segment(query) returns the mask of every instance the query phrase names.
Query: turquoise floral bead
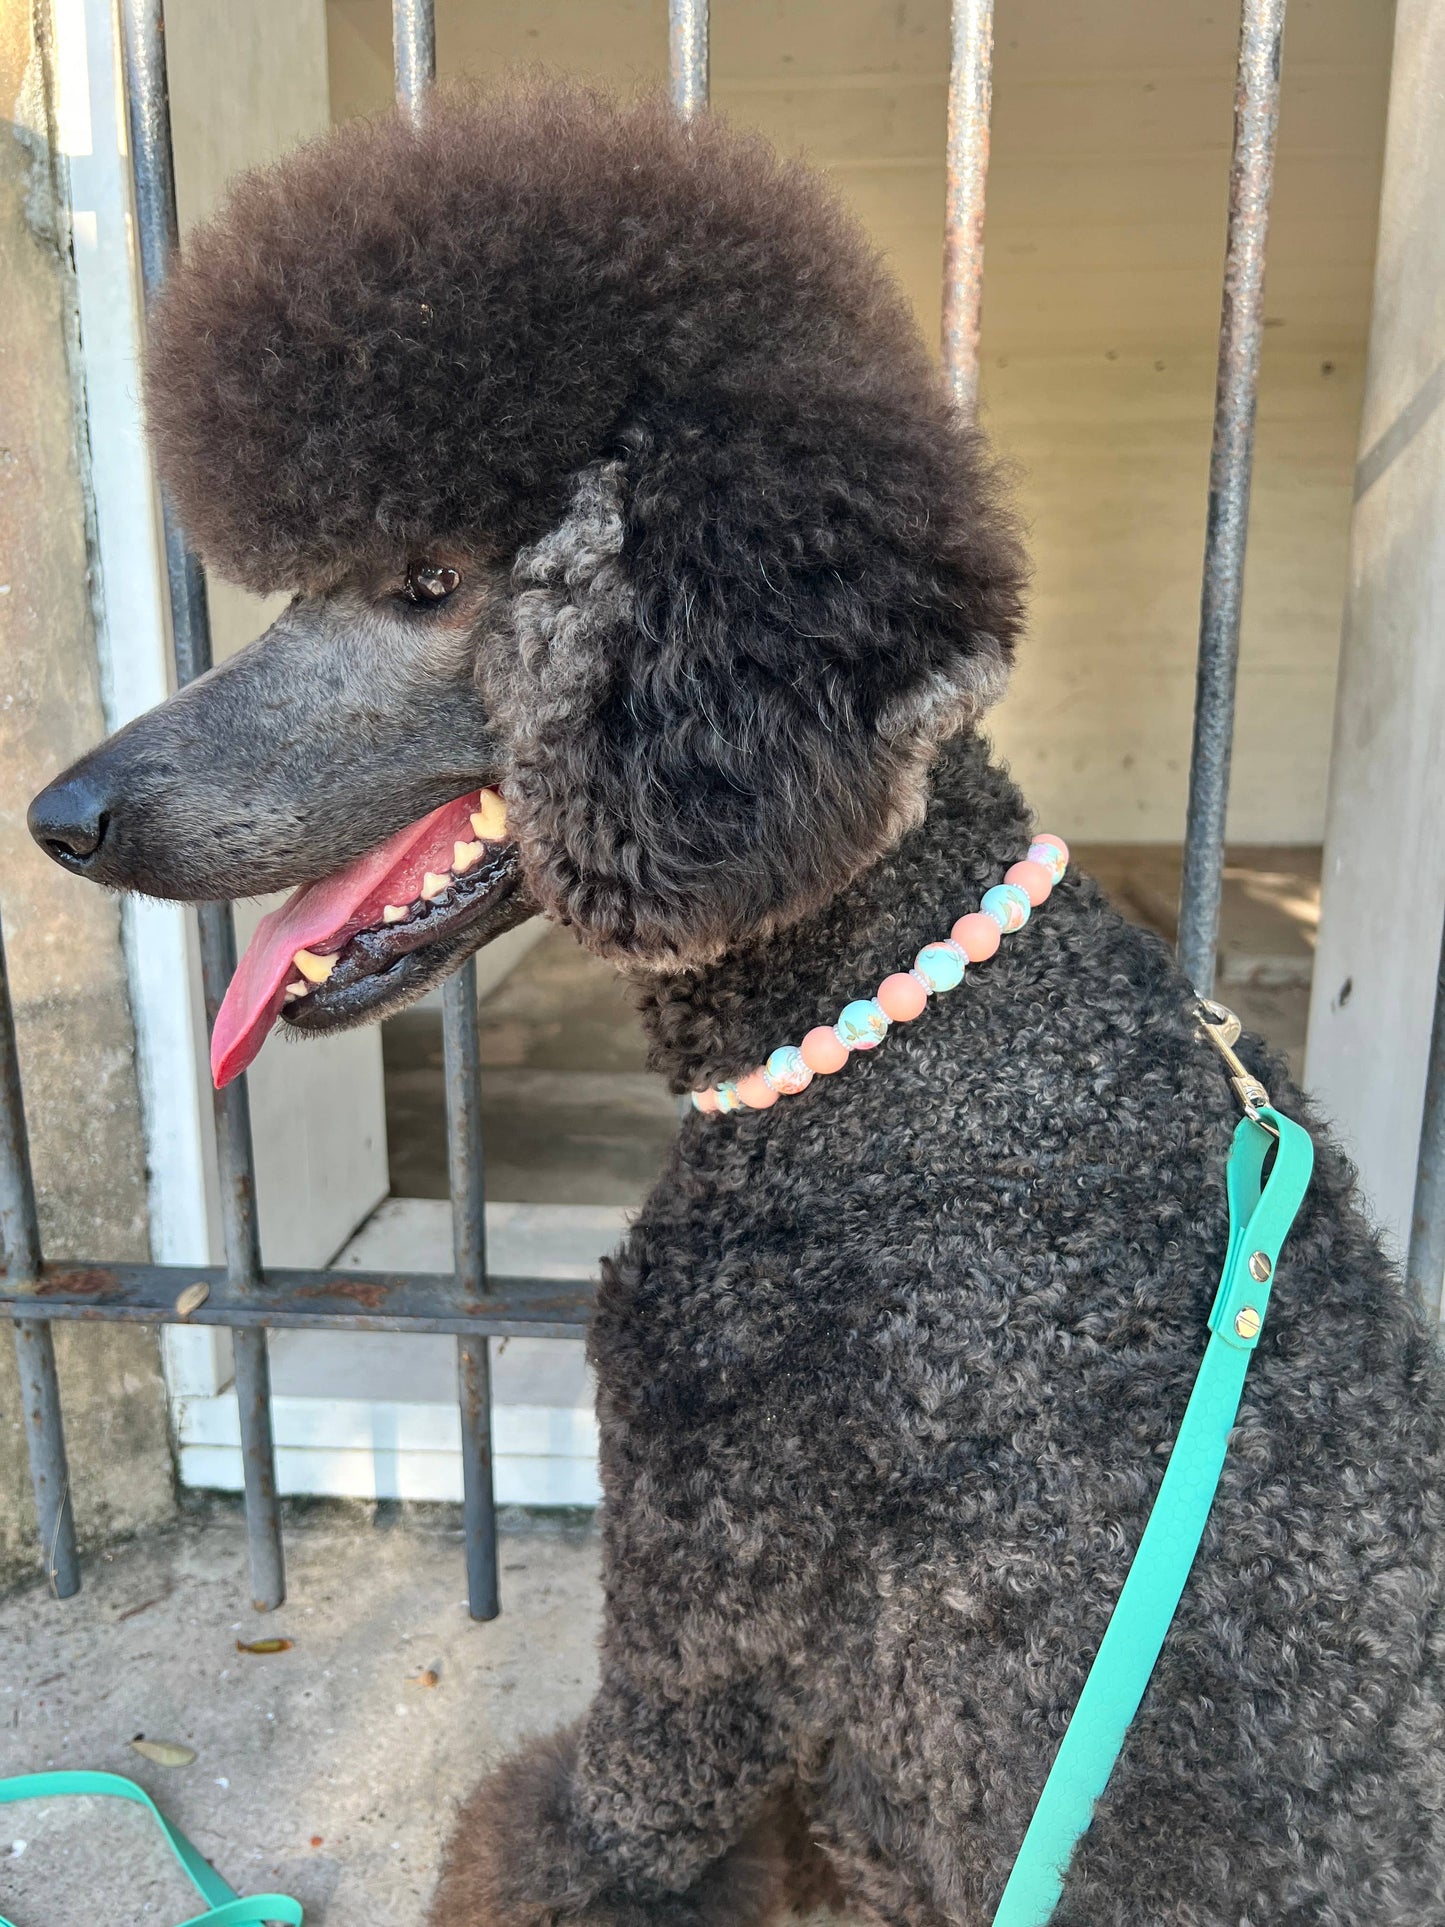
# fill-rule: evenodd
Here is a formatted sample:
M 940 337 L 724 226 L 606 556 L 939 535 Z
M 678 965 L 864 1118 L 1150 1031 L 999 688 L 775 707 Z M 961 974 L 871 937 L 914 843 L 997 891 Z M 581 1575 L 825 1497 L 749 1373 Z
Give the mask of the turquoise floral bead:
M 1051 871 L 1055 885 L 1061 881 L 1067 867 L 1067 854 L 1058 841 L 1046 836 L 1035 839 L 1029 849 L 1028 856 L 1030 860 L 1039 862 Z
M 989 889 L 982 898 L 981 910 L 996 922 L 1005 934 L 1017 931 L 1029 920 L 1032 907 L 1026 893 L 1020 886 L 1012 884 L 1000 884 Z
M 735 1081 L 729 1080 L 717 1087 L 718 1108 L 719 1112 L 732 1112 L 742 1108 L 742 1101 L 738 1094 Z
M 767 1059 L 765 1069 L 768 1077 L 779 1092 L 786 1095 L 796 1094 L 807 1088 L 815 1075 L 804 1061 L 799 1047 L 791 1045 L 777 1048 Z
M 889 1028 L 889 1020 L 876 999 L 857 999 L 845 1006 L 834 1028 L 840 1040 L 850 1049 L 870 1049 L 880 1042 Z
M 962 982 L 966 967 L 966 958 L 961 948 L 955 943 L 945 940 L 925 946 L 917 955 L 914 966 L 915 973 L 922 978 L 930 993 L 950 990 Z

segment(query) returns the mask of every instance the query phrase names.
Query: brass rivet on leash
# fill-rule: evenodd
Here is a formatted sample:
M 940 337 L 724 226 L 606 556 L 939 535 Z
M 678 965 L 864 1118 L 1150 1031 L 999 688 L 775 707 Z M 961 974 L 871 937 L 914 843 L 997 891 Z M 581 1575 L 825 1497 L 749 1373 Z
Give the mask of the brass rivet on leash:
M 1270 1278 L 1272 1271 L 1272 1264 L 1267 1254 L 1262 1251 L 1257 1251 L 1249 1258 L 1248 1267 L 1251 1277 L 1257 1282 L 1263 1283 Z
M 1246 1306 L 1238 1312 L 1234 1321 L 1234 1327 L 1238 1336 L 1248 1341 L 1259 1335 L 1262 1323 L 1261 1315 L 1254 1307 Z

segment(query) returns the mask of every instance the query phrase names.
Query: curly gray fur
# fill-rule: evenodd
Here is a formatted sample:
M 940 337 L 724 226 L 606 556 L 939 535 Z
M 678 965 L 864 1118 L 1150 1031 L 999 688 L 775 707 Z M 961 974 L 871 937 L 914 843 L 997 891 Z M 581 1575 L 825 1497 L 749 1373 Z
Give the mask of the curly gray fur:
M 1223 1178 L 1235 1104 L 1165 947 L 1117 917 L 1088 879 L 1072 874 L 1021 934 L 877 1052 L 765 1113 L 694 1119 L 604 1286 L 594 1337 L 607 1500 L 605 1678 L 570 1775 L 571 1837 L 599 1882 L 611 1868 L 667 1922 L 724 1847 L 761 1822 L 779 1786 L 794 1788 L 853 1901 L 892 1927 L 987 1923 L 1150 1507 L 1197 1367 L 1228 1226 Z M 1144 1705 L 1067 1882 L 1057 1927 L 1393 1927 L 1445 1920 L 1445 1730 L 1441 1623 L 1442 1383 L 1435 1347 L 1360 1211 L 1352 1173 L 1277 1060 L 1254 1042 L 1245 1055 L 1318 1142 L 1317 1177 L 1286 1249 L 1209 1532 Z M 701 972 L 642 980 L 655 1064 L 679 1089 L 735 1074 L 913 954 L 1027 847 L 1022 799 L 974 738 L 944 752 L 925 823 L 817 915 Z M 513 1794 L 504 1815 L 493 1792 L 461 1820 L 454 1852 L 527 1856 L 536 1813 Z M 434 1916 L 439 1927 L 508 1923 L 452 1884 Z M 602 1902 L 565 1908 L 536 1876 L 537 1920 L 613 1921 Z

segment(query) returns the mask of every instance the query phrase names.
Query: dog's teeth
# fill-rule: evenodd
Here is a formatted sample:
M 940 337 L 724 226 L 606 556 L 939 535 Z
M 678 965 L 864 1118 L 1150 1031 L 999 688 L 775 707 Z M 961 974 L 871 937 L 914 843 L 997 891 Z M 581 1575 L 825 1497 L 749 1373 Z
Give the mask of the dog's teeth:
M 311 986 L 304 980 L 299 980 L 285 986 L 285 1001 L 290 1002 L 307 995 Z
M 458 874 L 464 873 L 475 865 L 483 856 L 484 844 L 479 840 L 470 842 L 458 840 L 454 843 L 453 872 Z
M 294 953 L 293 962 L 304 978 L 312 985 L 318 985 L 326 981 L 334 969 L 337 961 L 336 955 L 322 956 L 303 948 Z
M 382 914 L 383 924 L 393 924 L 405 920 L 409 913 L 409 906 L 389 905 L 384 906 Z
M 483 790 L 480 794 L 478 809 L 471 813 L 471 826 L 476 837 L 482 840 L 496 842 L 505 840 L 506 830 L 506 805 L 500 794 L 493 790 Z
M 427 872 L 424 877 L 421 892 L 422 900 L 433 901 L 443 895 L 450 886 L 452 880 L 449 873 L 441 873 Z

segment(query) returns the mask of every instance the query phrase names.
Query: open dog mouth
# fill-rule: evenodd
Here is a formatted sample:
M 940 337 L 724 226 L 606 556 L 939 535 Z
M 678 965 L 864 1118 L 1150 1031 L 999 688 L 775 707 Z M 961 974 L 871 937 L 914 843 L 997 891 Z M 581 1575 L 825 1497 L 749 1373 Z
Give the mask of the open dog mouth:
M 507 841 L 504 801 L 494 788 L 458 798 L 403 828 L 375 849 L 330 876 L 303 886 L 260 923 L 235 972 L 217 1017 L 211 1044 L 212 1074 L 218 1089 L 245 1070 L 262 1048 L 278 1015 L 295 1028 L 317 1031 L 352 1025 L 387 1006 L 404 1004 L 477 947 L 499 906 L 516 892 L 521 872 L 515 845 Z

